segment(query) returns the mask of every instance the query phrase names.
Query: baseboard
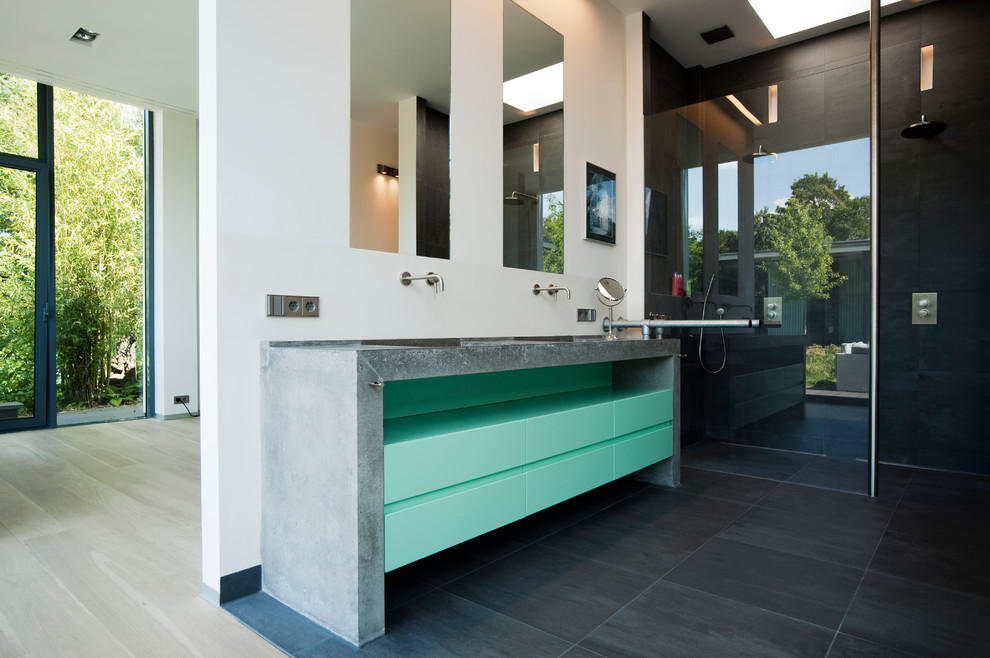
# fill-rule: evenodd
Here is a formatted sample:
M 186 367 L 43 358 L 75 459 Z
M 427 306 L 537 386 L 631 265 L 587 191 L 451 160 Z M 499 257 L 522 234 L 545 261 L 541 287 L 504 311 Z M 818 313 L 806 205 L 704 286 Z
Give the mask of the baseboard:
M 189 413 L 183 412 L 182 413 L 172 414 L 164 414 L 156 413 L 155 418 L 159 420 L 172 420 L 193 417 Z
M 220 591 L 218 595 L 219 606 L 242 597 L 259 592 L 262 585 L 262 569 L 261 564 L 247 569 L 220 577 Z
M 204 583 L 203 582 L 201 589 L 200 597 L 215 607 L 220 607 L 220 594 L 215 590 Z

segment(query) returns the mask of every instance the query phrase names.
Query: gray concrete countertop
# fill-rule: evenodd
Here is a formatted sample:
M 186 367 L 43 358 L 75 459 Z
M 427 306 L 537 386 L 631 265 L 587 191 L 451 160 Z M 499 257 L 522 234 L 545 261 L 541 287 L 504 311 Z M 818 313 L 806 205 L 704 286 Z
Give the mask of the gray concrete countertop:
M 378 340 L 274 341 L 263 343 L 262 350 L 294 350 L 332 352 L 355 352 L 381 381 L 396 380 L 588 363 L 674 356 L 680 351 L 679 339 L 631 340 L 607 341 L 599 337 L 576 336 L 572 337 L 389 339 Z

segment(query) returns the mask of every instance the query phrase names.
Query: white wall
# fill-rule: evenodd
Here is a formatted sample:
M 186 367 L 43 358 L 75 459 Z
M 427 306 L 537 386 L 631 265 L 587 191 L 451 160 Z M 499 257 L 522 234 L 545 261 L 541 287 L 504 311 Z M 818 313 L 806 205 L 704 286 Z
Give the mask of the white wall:
M 307 0 L 201 0 L 200 7 L 200 225 L 202 464 L 204 592 L 218 591 L 220 577 L 260 564 L 259 345 L 262 340 L 391 337 L 600 334 L 600 324 L 576 324 L 576 308 L 599 308 L 592 289 L 600 275 L 622 278 L 627 269 L 627 203 L 619 198 L 617 247 L 584 240 L 584 180 L 587 161 L 616 172 L 623 190 L 627 163 L 625 44 L 626 21 L 620 13 L 603 0 L 522 0 L 518 3 L 565 35 L 565 273 L 553 276 L 501 267 L 501 30 L 502 0 L 452 0 L 451 88 L 451 261 L 349 248 L 349 1 L 311 2 Z M 262 303 L 267 292 L 321 296 L 323 310 L 319 319 L 265 318 Z M 397 281 L 404 269 L 413 273 L 438 272 L 446 279 L 446 291 L 438 295 L 420 281 L 406 288 Z M 570 286 L 573 300 L 531 295 L 532 284 Z M 257 84 L 259 80 L 280 81 L 274 89 Z M 642 281 L 627 282 L 634 297 Z
M 188 413 L 185 407 L 173 404 L 174 395 L 190 395 L 188 410 L 194 413 L 199 409 L 198 356 L 197 239 L 197 123 L 194 117 L 163 110 L 154 114 L 154 310 L 155 411 L 158 418 L 182 417 Z

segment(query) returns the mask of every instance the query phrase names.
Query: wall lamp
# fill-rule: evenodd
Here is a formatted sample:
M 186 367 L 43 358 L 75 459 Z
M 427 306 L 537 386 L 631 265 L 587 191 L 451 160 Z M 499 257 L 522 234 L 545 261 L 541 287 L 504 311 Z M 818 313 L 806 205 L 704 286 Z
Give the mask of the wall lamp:
M 377 164 L 377 172 L 380 174 L 397 178 L 399 174 L 399 170 L 396 168 L 387 166 L 382 164 Z

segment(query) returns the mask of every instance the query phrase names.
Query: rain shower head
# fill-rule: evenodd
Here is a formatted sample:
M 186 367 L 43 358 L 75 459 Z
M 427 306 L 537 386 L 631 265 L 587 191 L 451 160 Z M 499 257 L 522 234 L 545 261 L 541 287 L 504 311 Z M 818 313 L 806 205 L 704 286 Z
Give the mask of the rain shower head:
M 947 127 L 947 123 L 940 121 L 932 121 L 927 119 L 926 115 L 923 114 L 920 122 L 912 124 L 901 131 L 901 136 L 910 139 L 928 138 L 943 132 Z
M 757 151 L 743 156 L 743 160 L 748 163 L 752 164 L 756 159 L 768 156 L 774 156 L 775 161 L 777 157 L 777 153 L 773 152 L 766 151 L 762 145 L 760 145 Z
M 503 201 L 505 205 L 510 205 L 517 206 L 523 204 L 523 198 L 529 199 L 534 201 L 538 201 L 538 197 L 517 191 L 513 191 L 510 195 L 504 197 Z

